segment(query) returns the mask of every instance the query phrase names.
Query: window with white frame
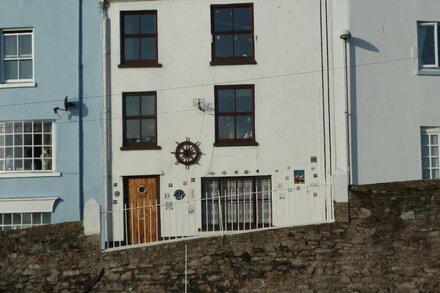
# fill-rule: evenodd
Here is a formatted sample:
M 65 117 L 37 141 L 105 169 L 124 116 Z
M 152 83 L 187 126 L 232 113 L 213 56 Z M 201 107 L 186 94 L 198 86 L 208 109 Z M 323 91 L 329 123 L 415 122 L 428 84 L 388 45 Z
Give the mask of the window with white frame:
M 440 65 L 439 61 L 440 55 L 440 48 L 439 44 L 440 38 L 440 32 L 439 25 L 440 27 L 440 22 L 418 22 L 418 44 L 419 68 L 440 69 Z
M 422 160 L 422 179 L 440 179 L 439 170 L 439 146 L 440 128 L 426 127 L 427 128 L 422 128 L 421 133 Z
M 33 30 L 26 29 L 28 30 L 2 30 L 0 43 L 1 53 L 1 82 L 5 83 L 26 82 L 33 82 L 34 70 L 33 62 L 34 58 L 33 47 Z
M 20 229 L 38 226 L 46 225 L 51 223 L 51 212 L 28 212 L 26 213 L 6 213 L 0 214 L 0 231 L 4 231 Z
M 0 172 L 24 172 L 53 171 L 53 159 L 52 155 L 53 149 L 53 129 L 51 121 L 39 121 L 14 121 L 0 122 Z

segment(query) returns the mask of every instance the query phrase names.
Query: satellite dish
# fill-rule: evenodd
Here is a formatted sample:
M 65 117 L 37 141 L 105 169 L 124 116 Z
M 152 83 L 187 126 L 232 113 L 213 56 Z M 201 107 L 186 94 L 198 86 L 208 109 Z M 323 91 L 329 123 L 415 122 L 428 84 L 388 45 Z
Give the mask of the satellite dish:
M 74 102 L 68 101 L 68 96 L 66 96 L 64 100 L 64 109 L 63 109 L 59 107 L 57 107 L 53 108 L 54 113 L 57 114 L 59 110 L 63 111 L 67 111 L 71 108 L 75 106 Z
M 68 100 L 68 96 L 66 96 L 64 100 L 64 108 L 66 112 L 68 109 L 73 107 L 74 105 L 74 103 L 70 101 L 70 103 Z

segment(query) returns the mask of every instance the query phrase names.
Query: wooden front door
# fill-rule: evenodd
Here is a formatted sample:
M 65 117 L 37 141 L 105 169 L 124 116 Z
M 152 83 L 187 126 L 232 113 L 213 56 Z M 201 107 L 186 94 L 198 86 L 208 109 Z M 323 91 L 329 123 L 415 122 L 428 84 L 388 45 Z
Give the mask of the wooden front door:
M 127 219 L 128 223 L 127 228 L 128 244 L 137 244 L 153 242 L 158 240 L 159 220 L 159 177 L 155 176 L 156 177 L 132 177 L 126 178 L 126 185 Z

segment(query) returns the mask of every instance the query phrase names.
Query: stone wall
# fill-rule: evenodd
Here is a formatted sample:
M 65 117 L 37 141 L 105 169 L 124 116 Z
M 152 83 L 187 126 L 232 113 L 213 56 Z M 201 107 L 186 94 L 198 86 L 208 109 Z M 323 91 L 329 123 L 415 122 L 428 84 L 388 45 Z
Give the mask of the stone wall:
M 191 240 L 128 250 L 103 253 L 98 252 L 98 237 L 84 237 L 80 223 L 68 223 L 5 233 L 0 235 L 0 291 L 123 291 L 156 292 L 168 291 L 183 292 L 185 276 L 185 243 L 188 249 L 188 292 L 195 292 L 324 292 L 333 291 L 342 292 L 365 291 L 431 292 L 440 290 L 440 181 L 415 181 L 409 182 L 352 187 L 350 198 L 350 222 L 270 230 L 231 236 Z

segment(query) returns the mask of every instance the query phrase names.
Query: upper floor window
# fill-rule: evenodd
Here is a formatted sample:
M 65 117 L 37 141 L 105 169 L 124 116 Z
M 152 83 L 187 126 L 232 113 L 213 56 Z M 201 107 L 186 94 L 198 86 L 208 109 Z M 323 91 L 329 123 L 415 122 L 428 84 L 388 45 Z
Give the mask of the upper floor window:
M 6 122 L 0 122 L 0 172 L 21 172 L 44 171 L 53 171 L 53 159 L 52 155 L 53 147 L 52 134 L 53 136 L 52 126 L 52 122 L 48 121 L 10 121 Z
M 419 66 L 421 68 L 436 69 L 440 69 L 440 48 L 439 44 L 440 38 L 440 32 L 439 25 L 440 27 L 440 22 L 418 22 L 418 44 Z
M 212 60 L 211 65 L 222 65 L 245 64 L 255 64 L 254 47 L 254 34 L 253 11 L 253 4 L 234 4 L 232 5 L 212 5 L 211 10 L 212 51 Z
M 1 83 L 7 83 L 32 82 L 34 74 L 33 63 L 33 30 L 2 30 L 0 44 L 1 49 Z
M 234 85 L 230 86 L 215 86 L 215 120 L 216 146 L 229 146 L 252 145 L 257 145 L 255 138 L 254 93 L 254 85 Z
M 120 15 L 121 27 L 121 62 L 120 67 L 157 67 L 161 66 L 158 62 L 158 49 L 157 26 L 157 11 L 122 11 Z
M 157 143 L 157 117 L 156 92 L 139 92 L 135 93 L 125 93 L 123 96 L 123 126 L 124 130 L 123 139 L 123 148 L 141 149 L 158 148 Z

